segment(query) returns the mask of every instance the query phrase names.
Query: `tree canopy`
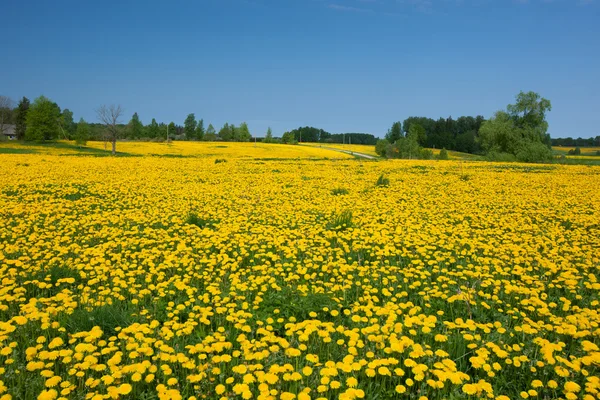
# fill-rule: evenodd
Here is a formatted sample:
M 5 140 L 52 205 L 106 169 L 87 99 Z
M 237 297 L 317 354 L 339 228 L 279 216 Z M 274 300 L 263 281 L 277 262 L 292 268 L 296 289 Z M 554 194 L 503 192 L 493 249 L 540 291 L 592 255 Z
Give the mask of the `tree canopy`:
M 26 123 L 25 140 L 32 141 L 52 140 L 58 138 L 59 134 L 59 124 L 61 117 L 61 111 L 57 104 L 44 96 L 37 97 L 29 108 L 26 118 Z

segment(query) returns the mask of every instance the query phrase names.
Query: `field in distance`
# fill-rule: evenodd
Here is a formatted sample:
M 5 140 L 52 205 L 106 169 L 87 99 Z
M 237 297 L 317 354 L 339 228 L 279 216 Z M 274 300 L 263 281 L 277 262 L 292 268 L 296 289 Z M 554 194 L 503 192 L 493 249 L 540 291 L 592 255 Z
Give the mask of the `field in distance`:
M 350 155 L 328 149 L 320 148 L 279 144 L 223 142 L 206 142 L 174 141 L 170 143 L 144 142 L 117 142 L 117 151 L 119 156 L 144 156 L 225 158 L 225 159 L 248 158 L 272 158 L 276 159 L 283 158 L 302 158 L 321 159 L 325 158 L 342 159 L 353 158 Z M 99 156 L 110 155 L 111 143 L 91 141 L 79 148 L 74 142 L 64 141 L 45 143 L 27 143 L 11 141 L 0 142 L 0 154 L 41 154 L 64 155 L 94 155 Z

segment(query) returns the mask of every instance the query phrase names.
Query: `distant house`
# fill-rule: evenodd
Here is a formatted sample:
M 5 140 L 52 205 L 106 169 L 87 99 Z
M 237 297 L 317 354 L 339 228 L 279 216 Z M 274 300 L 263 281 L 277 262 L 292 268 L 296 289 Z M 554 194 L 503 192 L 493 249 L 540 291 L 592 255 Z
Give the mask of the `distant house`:
M 9 140 L 15 140 L 16 138 L 16 126 L 14 125 L 2 125 L 4 126 L 0 126 L 0 130 L 1 130 L 3 135 Z

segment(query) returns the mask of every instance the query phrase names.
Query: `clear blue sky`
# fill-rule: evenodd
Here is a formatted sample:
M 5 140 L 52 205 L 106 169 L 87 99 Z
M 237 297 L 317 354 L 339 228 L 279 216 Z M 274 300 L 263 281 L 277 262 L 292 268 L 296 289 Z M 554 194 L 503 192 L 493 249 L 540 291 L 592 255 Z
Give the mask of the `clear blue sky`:
M 102 104 L 120 103 L 125 109 L 127 121 L 135 111 L 146 124 L 154 117 L 159 121 L 182 124 L 187 114 L 192 112 L 217 128 L 227 121 L 237 124 L 246 120 L 252 132 L 260 136 L 271 126 L 275 135 L 302 125 L 316 126 L 332 132 L 368 132 L 381 137 L 392 123 L 412 115 L 438 117 L 483 114 L 486 118 L 513 101 L 519 90 L 532 90 L 551 100 L 554 110 L 548 115 L 551 136 L 600 136 L 600 0 L 296 0 L 94 1 L 3 0 L 2 5 L 2 61 L 0 65 L 0 93 L 16 100 L 25 95 L 31 99 L 43 94 L 88 121 L 95 121 L 95 109 Z

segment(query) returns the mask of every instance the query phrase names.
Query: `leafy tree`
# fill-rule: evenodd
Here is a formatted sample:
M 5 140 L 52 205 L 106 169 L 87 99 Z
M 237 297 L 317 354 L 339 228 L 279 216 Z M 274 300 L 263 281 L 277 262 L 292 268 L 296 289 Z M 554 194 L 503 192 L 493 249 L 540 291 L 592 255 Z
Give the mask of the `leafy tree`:
M 80 118 L 79 122 L 77 125 L 74 137 L 76 144 L 80 146 L 85 146 L 90 136 L 90 130 L 88 125 L 83 118 Z
M 270 127 L 268 127 L 264 140 L 265 143 L 271 143 L 273 142 L 273 138 L 272 131 Z
M 402 123 L 400 122 L 394 122 L 390 130 L 389 129 L 385 137 L 385 138 L 388 142 L 392 144 L 396 142 L 398 140 L 403 137 L 402 130 Z
M 60 109 L 57 104 L 43 96 L 41 96 L 34 100 L 27 113 L 26 122 L 25 140 L 31 141 L 48 140 L 52 140 L 57 138 L 59 134 L 59 121 L 61 117 Z
M 184 122 L 184 132 L 186 139 L 190 140 L 195 138 L 197 124 L 195 116 L 195 114 L 190 112 Z
M 392 146 L 388 140 L 386 139 L 381 139 L 383 140 L 378 140 L 375 147 L 375 151 L 379 156 L 384 157 L 392 157 Z
M 412 125 L 411 123 L 407 136 L 412 135 L 417 138 L 416 139 L 419 144 L 425 143 L 426 137 L 426 132 L 425 128 L 421 125 L 417 123 L 413 123 Z
M 235 130 L 236 141 L 245 142 L 249 142 L 252 137 L 247 124 L 246 122 L 242 122 L 239 127 Z
M 203 119 L 200 119 L 197 124 L 195 132 L 195 138 L 198 140 L 203 140 L 203 138 L 205 134 L 204 126 L 204 122 Z
M 456 136 L 455 145 L 455 150 L 462 152 L 471 153 L 476 153 L 478 150 L 478 144 L 476 140 L 477 136 L 475 131 L 471 130 L 460 134 Z
M 28 98 L 24 97 L 19 101 L 14 118 L 15 122 L 15 133 L 18 140 L 22 140 L 25 138 L 26 128 L 26 122 L 28 111 L 30 107 L 30 102 Z
M 160 131 L 159 126 L 155 118 L 153 118 L 151 122 L 147 127 L 146 129 L 147 133 L 150 138 L 158 138 L 160 135 Z
M 297 144 L 297 142 L 294 136 L 294 133 L 292 132 L 285 132 L 282 136 L 282 140 L 281 138 L 282 143 L 289 144 Z
M 545 118 L 546 113 L 551 110 L 551 103 L 534 92 L 520 92 L 516 98 L 516 103 L 507 106 L 507 111 L 498 111 L 493 118 L 483 123 L 479 132 L 479 141 L 489 158 L 495 159 L 506 158 L 497 156 L 496 153 L 505 153 L 516 157 L 519 161 L 530 162 L 548 161 L 552 159 L 549 134 L 547 134 L 548 124 Z
M 507 107 L 507 111 L 515 121 L 516 126 L 523 128 L 527 127 L 536 129 L 540 135 L 546 134 L 548 128 L 548 124 L 545 118 L 547 112 L 551 110 L 551 103 L 548 99 L 543 98 L 537 93 L 530 91 L 526 93 L 521 91 L 517 96 L 515 104 L 509 104 Z
M 217 138 L 216 132 L 214 126 L 211 124 L 210 123 L 206 130 L 203 140 L 208 141 L 215 141 Z
M 63 136 L 70 138 L 74 135 L 77 126 L 73 118 L 73 112 L 68 109 L 64 109 L 59 120 L 59 127 L 62 131 Z
M 178 130 L 176 125 L 174 122 L 170 122 L 168 125 L 167 134 L 168 132 L 168 139 L 169 141 L 173 139 L 173 137 L 177 135 L 178 134 Z
M 133 139 L 139 139 L 143 137 L 144 135 L 144 127 L 137 113 L 138 112 L 135 112 L 132 117 L 128 125 L 127 132 L 128 130 L 128 136 Z
M 167 140 L 167 137 L 170 133 L 168 129 L 168 125 L 164 123 L 160 122 L 162 123 L 158 124 L 158 138 Z
M 418 142 L 418 138 L 424 128 L 417 124 L 412 124 L 406 137 L 397 140 L 395 144 L 400 158 L 405 158 L 410 159 L 419 158 L 420 153 L 421 149 Z
M 234 125 L 230 125 L 226 122 L 219 132 L 218 135 L 223 141 L 232 141 L 234 137 L 235 126 Z

